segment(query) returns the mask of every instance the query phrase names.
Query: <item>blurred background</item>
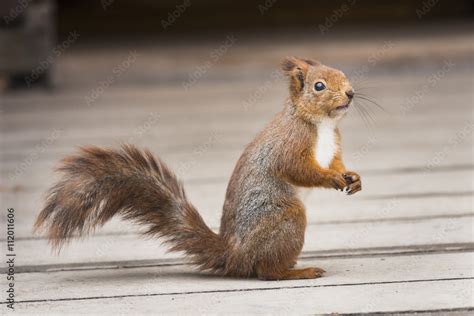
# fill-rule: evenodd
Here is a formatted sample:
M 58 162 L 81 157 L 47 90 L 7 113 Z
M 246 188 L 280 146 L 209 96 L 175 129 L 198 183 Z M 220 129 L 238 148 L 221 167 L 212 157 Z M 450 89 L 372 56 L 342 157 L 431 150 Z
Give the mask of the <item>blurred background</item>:
M 159 85 L 177 83 L 189 80 L 189 75 L 205 62 L 214 49 L 220 48 L 231 37 L 236 39 L 237 44 L 211 58 L 212 69 L 206 70 L 205 80 L 255 79 L 262 76 L 263 70 L 277 65 L 282 56 L 297 54 L 321 59 L 327 62 L 343 66 L 348 72 L 367 59 L 367 53 L 376 51 L 384 41 L 400 42 L 377 58 L 377 64 L 397 68 L 410 68 L 413 63 L 423 66 L 443 58 L 442 53 L 448 53 L 466 59 L 470 56 L 463 48 L 472 48 L 472 38 L 459 38 L 472 34 L 473 2 L 466 0 L 445 1 L 435 0 L 405 0 L 394 2 L 366 0 L 324 1 L 280 1 L 276 0 L 246 1 L 226 1 L 208 0 L 195 3 L 190 0 L 175 1 L 171 0 L 160 1 L 142 0 L 136 1 L 114 0 L 81 1 L 23 0 L 4 0 L 0 6 L 1 19 L 0 24 L 0 72 L 3 78 L 3 86 L 14 87 L 42 83 L 49 87 L 64 88 L 94 85 L 100 76 L 105 74 L 132 51 L 137 51 L 141 55 L 127 75 L 115 80 L 121 84 Z

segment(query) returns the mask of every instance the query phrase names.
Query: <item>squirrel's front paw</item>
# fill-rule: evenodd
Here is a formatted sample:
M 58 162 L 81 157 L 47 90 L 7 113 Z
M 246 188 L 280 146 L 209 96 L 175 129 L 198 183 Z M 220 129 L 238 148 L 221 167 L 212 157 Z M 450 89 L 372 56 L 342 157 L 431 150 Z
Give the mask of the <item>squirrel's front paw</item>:
M 344 190 L 345 187 L 347 187 L 347 182 L 343 175 L 336 173 L 331 177 L 331 184 L 333 188 L 340 191 Z
M 359 191 L 361 191 L 362 188 L 360 176 L 355 172 L 351 171 L 348 171 L 342 175 L 345 179 L 346 183 L 346 187 L 344 188 L 344 192 L 345 192 L 349 195 L 351 195 Z

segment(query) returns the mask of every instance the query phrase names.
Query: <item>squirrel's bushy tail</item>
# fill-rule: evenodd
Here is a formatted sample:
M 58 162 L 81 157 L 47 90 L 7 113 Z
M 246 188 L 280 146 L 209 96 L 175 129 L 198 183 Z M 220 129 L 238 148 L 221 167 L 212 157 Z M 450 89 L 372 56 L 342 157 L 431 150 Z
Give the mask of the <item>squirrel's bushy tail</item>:
M 218 271 L 223 269 L 226 249 L 223 239 L 207 226 L 195 208 L 187 199 L 181 183 L 165 164 L 146 150 L 142 151 L 132 146 L 125 145 L 120 150 L 104 149 L 96 147 L 82 147 L 80 153 L 65 158 L 58 169 L 63 175 L 60 181 L 51 188 L 45 206 L 36 220 L 35 230 L 43 227 L 47 229 L 48 238 L 54 247 L 58 249 L 74 235 L 84 235 L 105 223 L 116 214 L 120 214 L 123 218 L 135 221 L 147 228 L 144 234 L 161 237 L 170 245 L 172 251 L 184 251 L 194 263 L 204 270 Z

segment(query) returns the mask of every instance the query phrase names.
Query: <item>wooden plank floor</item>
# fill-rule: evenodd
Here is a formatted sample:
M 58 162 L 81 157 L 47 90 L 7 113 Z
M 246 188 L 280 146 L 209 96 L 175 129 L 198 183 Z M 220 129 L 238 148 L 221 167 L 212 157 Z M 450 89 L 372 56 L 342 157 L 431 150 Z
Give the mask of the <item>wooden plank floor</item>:
M 183 71 L 183 65 L 168 66 L 171 62 L 165 48 L 143 48 L 135 65 L 88 106 L 84 99 L 113 68 L 101 64 L 121 63 L 118 56 L 127 57 L 127 49 L 112 54 L 111 61 L 103 59 L 106 49 L 85 54 L 81 50 L 69 52 L 59 63 L 65 77 L 62 87 L 51 93 L 35 90 L 2 95 L 0 179 L 1 207 L 15 209 L 16 312 L 30 314 L 89 313 L 89 314 L 207 313 L 315 314 L 315 313 L 415 312 L 470 313 L 474 310 L 473 289 L 474 287 L 473 193 L 474 179 L 473 144 L 472 132 L 474 127 L 471 34 L 452 38 L 449 50 L 440 39 L 427 38 L 431 59 L 421 67 L 403 66 L 404 53 L 411 57 L 421 49 L 408 40 L 399 40 L 397 48 L 381 59 L 380 65 L 371 68 L 363 78 L 373 85 L 367 91 L 373 97 L 380 101 L 389 113 L 378 112 L 374 107 L 376 124 L 367 127 L 353 109 L 342 124 L 345 164 L 362 174 L 365 190 L 350 197 L 335 191 L 313 190 L 302 195 L 308 210 L 306 241 L 298 266 L 321 266 L 329 272 L 322 279 L 272 282 L 226 279 L 195 272 L 180 255 L 167 253 L 157 240 L 142 239 L 140 228 L 115 218 L 87 239 L 75 240 L 59 255 L 51 252 L 43 236 L 33 235 L 30 228 L 41 206 L 44 192 L 56 180 L 51 170 L 59 158 L 85 144 L 116 146 L 121 142 L 132 142 L 158 153 L 183 179 L 190 198 L 212 229 L 218 229 L 225 186 L 242 149 L 280 108 L 286 95 L 286 86 L 282 80 L 269 80 L 276 63 L 270 65 L 262 53 L 252 57 L 242 51 L 255 47 L 260 53 L 265 49 L 255 43 L 238 47 L 209 69 L 210 72 L 188 90 L 181 85 L 188 75 L 170 81 L 174 71 Z M 350 57 L 339 52 L 352 50 L 358 44 L 336 42 L 321 52 L 348 73 L 354 73 L 378 47 L 367 43 Z M 155 78 L 139 77 L 163 64 L 166 73 L 153 84 Z M 271 56 L 292 54 L 291 47 L 279 44 Z M 194 63 L 186 61 L 187 68 L 198 65 L 206 58 L 201 47 Z M 302 41 L 296 53 L 306 53 L 315 47 Z M 398 60 L 400 67 L 383 65 L 383 58 Z M 446 59 L 455 64 L 440 75 Z M 2 230 L 6 227 L 6 215 L 1 217 Z M 5 235 L 2 235 L 2 254 L 6 248 Z M 188 56 L 182 46 L 177 56 Z M 254 58 L 252 65 L 245 62 L 245 57 Z M 2 292 L 7 286 L 2 278 Z M 87 75 L 79 76 L 78 69 Z

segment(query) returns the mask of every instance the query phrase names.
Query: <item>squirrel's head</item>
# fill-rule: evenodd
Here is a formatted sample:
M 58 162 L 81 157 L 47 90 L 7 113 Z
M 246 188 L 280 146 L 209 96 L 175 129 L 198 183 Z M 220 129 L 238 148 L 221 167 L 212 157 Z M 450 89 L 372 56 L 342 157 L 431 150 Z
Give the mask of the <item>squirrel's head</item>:
M 283 60 L 282 65 L 283 72 L 289 77 L 290 83 L 290 92 L 291 102 L 296 114 L 308 121 L 317 122 L 325 118 L 339 119 L 346 114 L 352 99 L 354 95 L 354 91 L 349 81 L 342 72 L 324 65 L 317 61 L 292 57 L 288 57 Z

